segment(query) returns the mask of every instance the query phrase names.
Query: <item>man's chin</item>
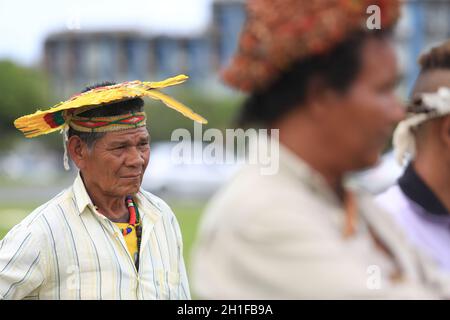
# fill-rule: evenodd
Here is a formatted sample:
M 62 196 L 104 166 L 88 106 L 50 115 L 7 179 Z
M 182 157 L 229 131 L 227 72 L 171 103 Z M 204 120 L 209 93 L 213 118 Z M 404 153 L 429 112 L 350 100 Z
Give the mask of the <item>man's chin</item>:
M 124 185 L 123 185 L 117 188 L 118 190 L 122 190 L 124 191 L 120 194 L 129 195 L 135 194 L 139 191 L 141 183 L 140 184 L 140 181 L 136 183 L 132 183 Z
M 351 171 L 360 171 L 368 169 L 373 167 L 379 164 L 381 160 L 381 157 L 379 153 L 375 154 L 369 155 L 363 159 L 361 159 L 358 163 L 354 163 L 354 166 Z

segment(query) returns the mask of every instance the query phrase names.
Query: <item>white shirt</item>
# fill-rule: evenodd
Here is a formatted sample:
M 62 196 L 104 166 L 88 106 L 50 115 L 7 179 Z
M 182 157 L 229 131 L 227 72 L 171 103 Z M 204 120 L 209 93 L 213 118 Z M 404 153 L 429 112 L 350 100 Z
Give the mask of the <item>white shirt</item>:
M 35 210 L 11 230 L 0 243 L 0 298 L 5 299 L 190 299 L 189 287 L 182 252 L 182 239 L 178 223 L 172 211 L 164 201 L 142 189 L 134 196 L 142 221 L 142 239 L 140 251 L 140 263 L 138 272 L 129 253 L 124 239 L 118 227 L 96 210 L 86 190 L 79 174 L 73 185 L 45 204 Z
M 402 191 L 398 185 L 394 185 L 376 198 L 378 204 L 392 214 L 398 224 L 400 225 L 407 235 L 409 240 L 416 246 L 431 255 L 439 265 L 442 270 L 450 274 L 450 216 L 440 216 L 429 213 L 419 205 L 407 197 Z
M 407 245 L 406 239 L 387 214 L 378 208 L 368 196 L 356 194 L 359 217 L 356 233 L 348 238 L 343 237 L 345 222 L 345 212 L 341 203 L 322 177 L 303 161 L 280 144 L 279 171 L 273 175 L 261 175 L 260 167 L 248 165 L 241 170 L 226 187 L 217 194 L 208 207 L 201 224 L 193 255 L 192 274 L 193 288 L 199 297 L 209 299 L 363 299 L 386 298 L 435 298 L 420 275 L 420 264 L 413 249 Z M 378 249 L 368 231 L 369 226 L 393 253 L 391 258 Z M 399 268 L 404 276 L 398 281 L 391 278 Z
M 406 169 L 404 174 L 394 186 L 391 186 L 388 190 L 377 196 L 376 200 L 379 206 L 383 207 L 386 211 L 390 213 L 396 222 L 406 234 L 409 242 L 414 246 L 419 249 L 421 254 L 428 257 L 432 262 L 422 272 L 427 275 L 427 278 L 432 279 L 434 285 L 446 299 L 450 298 L 450 252 L 449 248 L 450 240 L 450 216 L 447 210 L 440 200 L 416 172 L 411 164 Z

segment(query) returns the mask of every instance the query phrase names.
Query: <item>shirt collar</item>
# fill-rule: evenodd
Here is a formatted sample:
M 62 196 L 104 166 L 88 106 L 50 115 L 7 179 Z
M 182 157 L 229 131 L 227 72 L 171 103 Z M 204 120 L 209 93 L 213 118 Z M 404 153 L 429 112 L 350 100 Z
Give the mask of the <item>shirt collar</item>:
M 147 225 L 152 225 L 156 223 L 162 215 L 163 208 L 159 203 L 150 197 L 149 193 L 146 192 L 141 188 L 139 192 L 134 196 L 134 199 L 138 208 L 140 214 L 143 220 L 148 219 Z
M 411 200 L 416 203 L 424 209 L 428 213 L 441 216 L 445 215 L 449 215 L 449 211 L 447 209 L 430 188 L 426 184 L 416 172 L 411 162 L 406 169 L 402 177 L 399 178 L 398 183 L 400 188 L 407 197 Z
M 340 205 L 340 201 L 335 193 L 326 181 L 324 177 L 301 158 L 294 153 L 281 143 L 279 145 L 280 160 L 280 164 L 298 178 L 311 190 L 315 193 L 320 195 L 326 200 L 336 205 Z
M 78 214 L 80 214 L 84 211 L 87 206 L 91 206 L 94 207 L 94 206 L 88 194 L 81 176 L 80 172 L 79 171 L 73 185 L 73 190 L 76 206 L 77 204 Z

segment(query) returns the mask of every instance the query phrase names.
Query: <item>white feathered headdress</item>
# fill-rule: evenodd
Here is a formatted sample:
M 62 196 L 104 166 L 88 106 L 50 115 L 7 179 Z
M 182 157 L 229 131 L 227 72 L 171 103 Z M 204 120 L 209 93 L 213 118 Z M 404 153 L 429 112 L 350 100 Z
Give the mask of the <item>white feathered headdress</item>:
M 424 93 L 417 99 L 412 107 L 408 110 L 410 114 L 406 119 L 400 122 L 394 132 L 393 141 L 396 159 L 402 165 L 405 158 L 408 155 L 413 158 L 416 152 L 415 139 L 413 131 L 416 128 L 422 123 L 428 120 L 450 114 L 450 87 L 442 87 L 433 93 Z

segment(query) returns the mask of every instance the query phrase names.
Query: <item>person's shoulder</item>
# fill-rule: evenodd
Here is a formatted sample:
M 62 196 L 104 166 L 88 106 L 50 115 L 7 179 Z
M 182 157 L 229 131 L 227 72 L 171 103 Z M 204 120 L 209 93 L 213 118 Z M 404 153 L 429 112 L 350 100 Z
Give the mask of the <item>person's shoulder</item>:
M 274 225 L 287 225 L 292 224 L 292 219 L 297 220 L 301 220 L 305 219 L 309 220 L 311 209 L 315 204 L 315 199 L 305 185 L 294 176 L 290 176 L 283 173 L 279 173 L 272 175 L 262 175 L 258 167 L 247 165 L 240 170 L 223 188 L 213 196 L 206 207 L 204 216 L 205 224 L 209 225 L 226 226 L 233 228 L 243 228 L 248 225 L 261 225 L 265 226 Z
M 67 188 L 45 203 L 35 209 L 21 221 L 8 231 L 4 239 L 14 239 L 14 241 L 24 241 L 27 237 L 37 247 L 39 247 L 38 243 L 43 243 L 49 236 L 46 226 L 45 228 L 46 219 L 56 211 L 61 204 L 67 201 L 68 192 Z
M 164 200 L 152 193 L 145 190 L 141 188 L 138 194 L 138 198 L 144 206 L 140 209 L 149 210 L 153 212 L 157 211 L 157 215 L 159 216 L 159 221 L 165 226 L 164 228 L 165 232 L 175 232 L 177 235 L 179 241 L 181 241 L 180 229 L 177 218 L 175 214 L 171 208 Z M 141 212 L 143 213 L 147 211 Z
M 172 210 L 168 204 L 162 199 L 154 194 L 145 190 L 142 187 L 139 192 L 143 201 L 157 209 L 163 216 L 167 216 L 172 217 L 174 214 Z
M 273 174 L 265 174 L 261 171 L 259 166 L 251 165 L 245 165 L 212 197 L 213 203 L 233 204 L 234 206 L 238 204 L 245 207 L 261 206 L 265 207 L 269 204 L 273 204 L 275 199 L 283 200 L 291 198 L 293 192 L 298 201 L 299 196 L 298 192 L 301 185 L 298 181 L 291 176 L 287 176 L 280 172 Z
M 35 231 L 39 229 L 38 225 L 50 215 L 61 208 L 67 201 L 70 201 L 70 192 L 69 188 L 62 191 L 51 199 L 46 202 L 35 209 L 19 223 L 16 227 L 24 229 L 34 230 Z
M 395 198 L 403 194 L 398 184 L 394 184 L 382 192 L 374 196 L 376 201 L 380 201 L 388 199 Z
M 392 234 L 403 234 L 404 232 L 401 227 L 402 222 L 409 214 L 410 210 L 408 201 L 406 197 L 399 186 L 395 184 L 383 192 L 375 196 L 366 197 L 365 201 L 361 205 L 361 212 L 369 224 L 374 225 L 379 225 L 384 231 L 383 233 L 389 232 Z
M 398 184 L 395 184 L 383 192 L 379 194 L 374 197 L 374 202 L 379 206 L 383 208 L 390 213 L 396 214 L 403 211 L 408 205 L 407 197 L 405 195 L 402 191 Z

